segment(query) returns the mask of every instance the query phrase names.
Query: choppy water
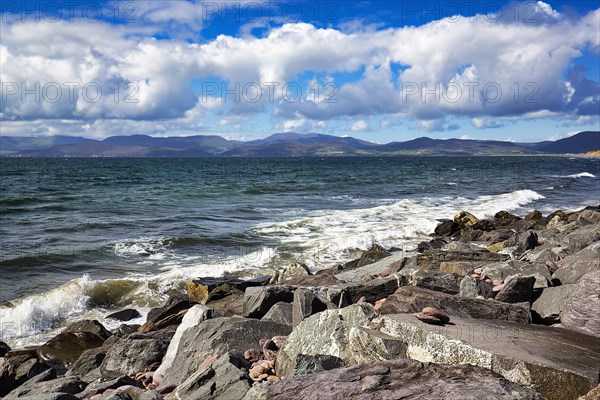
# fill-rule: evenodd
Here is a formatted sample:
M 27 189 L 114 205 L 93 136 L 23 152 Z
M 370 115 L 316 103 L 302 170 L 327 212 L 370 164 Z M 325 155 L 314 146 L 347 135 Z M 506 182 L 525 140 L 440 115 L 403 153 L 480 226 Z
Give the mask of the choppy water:
M 86 316 L 100 317 L 108 310 L 130 305 L 144 310 L 163 301 L 170 291 L 181 289 L 188 278 L 217 275 L 242 269 L 269 269 L 298 260 L 316 269 L 349 259 L 374 243 L 395 249 L 410 248 L 432 231 L 438 218 L 451 218 L 458 209 L 466 209 L 483 218 L 503 209 L 522 214 L 531 210 L 575 209 L 600 202 L 600 159 L 551 157 L 399 157 L 389 158 L 198 159 L 75 159 L 1 159 L 0 184 L 0 302 L 10 302 L 0 306 L 0 340 L 22 343 L 40 341 L 66 321 Z

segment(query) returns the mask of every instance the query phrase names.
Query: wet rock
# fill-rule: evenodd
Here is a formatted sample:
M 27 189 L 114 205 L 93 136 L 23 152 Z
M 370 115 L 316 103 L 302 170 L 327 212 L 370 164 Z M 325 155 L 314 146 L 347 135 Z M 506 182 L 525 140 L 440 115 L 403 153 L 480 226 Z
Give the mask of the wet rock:
M 306 265 L 299 263 L 295 263 L 278 270 L 277 270 L 271 279 L 269 280 L 269 284 L 282 284 L 287 280 L 291 278 L 298 277 L 302 277 L 312 275 L 310 270 Z
M 435 235 L 445 237 L 449 237 L 454 236 L 460 232 L 460 225 L 453 221 L 444 221 L 437 225 L 434 231 Z
M 278 285 L 279 286 L 254 287 L 250 287 L 246 289 L 244 297 L 244 305 L 243 316 L 250 318 L 262 318 L 270 309 L 273 305 L 279 302 L 284 302 L 291 303 L 293 300 L 293 293 L 295 287 Z
M 245 395 L 244 400 L 291 400 L 310 399 L 333 400 L 360 399 L 407 399 L 411 398 L 434 399 L 476 399 L 497 400 L 501 399 L 542 400 L 543 398 L 532 389 L 512 383 L 485 369 L 468 365 L 442 365 L 423 363 L 411 360 L 393 360 L 330 370 L 283 380 L 256 385 Z
M 294 293 L 292 308 L 292 326 L 296 326 L 307 317 L 327 309 L 333 309 L 337 307 L 331 302 L 317 295 L 313 291 L 306 289 L 300 289 L 295 290 Z
M 539 220 L 543 217 L 541 212 L 537 210 L 533 210 L 535 211 L 532 211 L 523 217 L 523 219 L 530 221 L 534 221 Z
M 225 318 L 221 317 L 207 320 L 198 325 L 196 329 L 185 330 L 180 340 L 180 344 L 175 358 L 176 362 L 164 372 L 164 384 L 179 384 L 198 370 L 199 364 L 210 355 L 221 355 L 230 351 L 242 352 L 250 348 L 255 348 L 260 339 L 289 334 L 292 327 L 272 322 L 240 317 Z
M 236 316 L 240 316 L 243 314 L 244 300 L 244 292 L 239 291 L 218 300 L 210 300 L 209 306 L 217 312 L 217 314 L 223 317 Z
M 347 364 L 355 364 L 367 360 L 372 360 L 369 355 L 356 351 L 349 345 L 351 332 L 357 327 L 365 325 L 376 315 L 373 307 L 367 304 L 355 304 L 339 310 L 327 310 L 307 318 L 295 327 L 278 353 L 276 364 L 276 375 L 282 377 L 292 375 L 296 366 L 297 356 L 301 354 L 310 356 L 323 355 L 330 355 L 340 358 Z
M 334 304 L 341 307 L 357 303 L 363 296 L 365 301 L 372 304 L 381 299 L 385 298 L 391 294 L 400 286 L 407 284 L 408 280 L 405 276 L 394 275 L 383 278 L 376 278 L 366 282 L 356 282 L 340 285 L 335 288 L 330 288 L 327 293 L 328 300 Z
M 479 223 L 479 219 L 472 214 L 466 211 L 461 211 L 457 213 L 456 213 L 454 217 L 454 222 L 458 224 L 461 228 L 461 229 L 473 227 L 478 221 Z
M 371 322 L 370 327 L 404 342 L 406 346 L 406 356 L 414 360 L 444 364 L 470 364 L 489 369 L 516 383 L 534 388 L 549 400 L 571 399 L 586 393 L 598 384 L 600 368 L 597 361 L 600 356 L 600 339 L 571 331 L 538 325 L 524 325 L 508 321 L 477 319 L 469 319 L 452 316 L 453 325 L 435 326 L 421 323 L 414 318 L 413 314 L 395 314 L 383 316 Z M 548 343 L 552 343 L 552 351 L 549 351 Z
M 472 225 L 470 229 L 486 232 L 490 232 L 495 230 L 496 228 L 492 222 L 488 220 L 479 220 L 479 221 Z
M 428 306 L 435 307 L 451 317 L 456 316 L 480 319 L 494 319 L 512 321 L 524 324 L 531 323 L 531 317 L 528 309 L 519 305 L 504 303 L 489 299 L 488 300 L 455 296 L 415 287 L 401 287 L 393 295 L 389 296 L 379 310 L 380 314 L 415 313 L 421 312 L 423 308 Z
M 496 223 L 496 225 L 502 227 L 506 227 L 510 226 L 521 219 L 521 218 L 505 211 L 500 211 L 494 215 L 494 219 Z
M 33 358 L 28 360 L 17 366 L 15 374 L 15 381 L 17 386 L 36 376 L 49 369 L 51 367 L 39 362 L 37 359 Z
M 369 275 L 370 276 L 379 276 L 383 270 L 388 269 L 392 274 L 402 269 L 406 262 L 406 258 L 405 254 L 401 252 L 402 253 L 397 253 L 370 264 L 351 270 L 342 271 L 335 274 L 335 277 L 342 281 L 351 282 L 361 280 L 363 276 Z
M 443 248 L 444 246 L 448 244 L 448 242 L 444 240 L 440 239 L 434 239 L 427 242 L 422 242 L 418 245 L 417 250 L 417 251 L 421 253 L 425 251 L 426 250 L 434 250 Z
M 197 400 L 213 399 L 216 400 L 225 400 L 242 399 L 251 386 L 248 377 L 247 365 L 241 354 L 228 352 L 222 356 L 209 366 L 198 370 L 182 383 L 179 385 L 174 393 L 176 399 Z
M 287 285 L 291 285 L 299 287 L 327 287 L 340 284 L 344 282 L 331 275 L 327 274 L 314 274 L 316 275 L 298 276 L 288 278 L 285 282 Z
M 262 276 L 251 279 L 243 280 L 242 279 L 232 278 L 207 277 L 193 280 L 189 282 L 187 286 L 189 299 L 194 302 L 201 304 L 206 304 L 212 301 L 216 301 L 239 291 L 243 292 L 247 288 L 253 286 L 261 286 L 267 283 L 271 277 L 268 276 Z
M 272 306 L 268 312 L 260 320 L 270 321 L 286 325 L 292 325 L 292 304 L 284 302 L 278 302 Z
M 96 335 L 105 340 L 109 338 L 113 334 L 105 328 L 99 321 L 95 320 L 81 320 L 67 326 L 62 332 L 87 332 L 92 333 Z
M 144 371 L 146 367 L 156 362 L 160 363 L 167 350 L 170 338 L 168 340 L 141 333 L 134 333 L 121 338 L 108 350 L 104 359 L 100 367 L 102 375 L 105 379 L 113 379 L 123 375 L 131 375 L 140 371 Z
M 530 302 L 532 298 L 533 289 L 535 281 L 535 277 L 517 277 L 505 282 L 505 286 L 501 289 L 495 297 L 495 300 L 508 303 Z
M 574 290 L 575 285 L 563 285 L 561 286 L 545 288 L 537 299 L 532 303 L 532 315 L 535 322 L 542 323 L 548 325 L 556 324 L 560 322 L 560 315 L 562 314 L 566 300 Z
M 342 270 L 351 270 L 365 266 L 371 264 L 384 258 L 388 257 L 392 254 L 386 250 L 382 247 L 376 244 L 374 244 L 367 250 L 362 253 L 360 259 L 353 260 L 348 262 L 343 265 Z
M 588 273 L 583 276 L 575 286 L 574 289 L 565 302 L 563 311 L 561 315 L 561 322 L 564 327 L 594 336 L 600 337 L 600 297 L 600 270 L 596 270 Z
M 168 346 L 168 348 L 161 362 L 160 367 L 156 370 L 156 374 L 165 375 L 166 371 L 170 369 L 176 361 L 183 339 L 188 334 L 190 330 L 196 330 L 201 323 L 209 319 L 217 317 L 216 312 L 207 306 L 198 304 L 189 309 L 185 316 L 183 318 Z
M 115 319 L 121 321 L 129 321 L 135 318 L 137 318 L 141 316 L 139 312 L 135 309 L 126 309 L 115 312 L 108 315 L 105 317 L 108 318 Z
M 171 315 L 178 314 L 180 311 L 190 309 L 195 303 L 188 300 L 187 296 L 181 295 L 179 296 L 170 297 L 164 306 L 152 309 L 148 312 L 146 322 L 155 322 L 165 318 Z
M 104 344 L 104 340 L 96 334 L 87 331 L 77 332 L 64 331 L 48 341 L 48 342 L 38 348 L 37 353 L 39 359 L 47 363 L 64 367 L 69 367 L 72 363 L 78 359 L 83 352 L 88 349 L 100 347 Z
M 138 324 L 122 324 L 117 327 L 117 328 L 113 330 L 113 337 L 117 336 L 117 338 L 136 332 L 142 326 Z

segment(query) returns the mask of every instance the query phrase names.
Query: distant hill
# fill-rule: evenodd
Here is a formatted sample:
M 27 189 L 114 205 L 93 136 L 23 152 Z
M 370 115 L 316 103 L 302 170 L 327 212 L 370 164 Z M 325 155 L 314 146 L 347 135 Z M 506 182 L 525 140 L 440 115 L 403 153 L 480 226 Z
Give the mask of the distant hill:
M 231 157 L 289 157 L 312 156 L 359 156 L 426 155 L 509 155 L 532 154 L 580 154 L 600 149 L 600 132 L 591 132 L 587 131 L 556 141 L 546 141 L 534 143 L 520 143 L 486 140 L 434 139 L 423 137 L 403 142 L 394 142 L 382 145 L 350 137 L 344 137 L 314 133 L 303 134 L 295 133 L 278 133 L 263 139 L 244 142 L 230 140 L 214 135 L 200 135 L 185 137 L 154 137 L 146 135 L 114 136 L 101 140 L 64 136 L 28 137 L 0 136 L 0 154 L 6 156 L 37 157 Z
M 575 154 L 586 153 L 591 151 L 600 150 L 600 132 L 596 131 L 584 131 L 563 139 L 558 140 L 536 148 L 540 152 L 552 154 L 560 154 L 571 153 Z

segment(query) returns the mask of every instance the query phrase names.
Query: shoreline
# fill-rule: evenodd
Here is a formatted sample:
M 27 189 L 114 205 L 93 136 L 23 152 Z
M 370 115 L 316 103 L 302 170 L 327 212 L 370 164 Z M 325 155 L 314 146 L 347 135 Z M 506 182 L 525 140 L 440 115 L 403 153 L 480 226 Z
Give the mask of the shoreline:
M 557 211 L 545 216 L 535 211 L 520 217 L 501 210 L 489 219 L 479 219 L 467 211 L 458 211 L 453 219 L 440 222 L 433 233 L 413 251 L 391 252 L 375 244 L 358 258 L 317 272 L 297 263 L 277 270 L 273 275 L 244 280 L 233 277 L 201 278 L 187 282 L 187 295 L 174 295 L 161 307 L 150 310 L 145 319 L 134 309 L 121 310 L 110 317 L 121 324 L 110 332 L 98 321 L 82 320 L 72 323 L 43 345 L 12 350 L 0 342 L 0 369 L 7 371 L 0 379 L 7 400 L 37 393 L 62 393 L 60 398 L 103 399 L 120 391 L 131 398 L 174 399 L 266 399 L 283 392 L 289 399 L 302 398 L 297 387 L 310 378 L 316 388 L 302 396 L 314 396 L 321 387 L 350 373 L 373 377 L 372 392 L 404 390 L 385 383 L 391 367 L 416 368 L 419 360 L 423 376 L 434 370 L 498 389 L 497 374 L 503 375 L 509 381 L 505 399 L 516 393 L 532 399 L 540 394 L 551 400 L 584 395 L 598 385 L 600 350 L 600 318 L 595 314 L 600 302 L 589 298 L 600 281 L 600 206 L 593 205 L 577 211 Z M 351 380 L 337 389 L 351 399 L 355 389 Z M 497 369 L 499 361 L 489 364 L 489 358 L 515 361 L 509 369 Z M 460 393 L 479 395 L 478 388 L 465 384 Z M 540 365 L 556 377 L 549 383 L 538 370 Z M 394 376 L 409 386 L 416 377 Z M 578 365 L 568 361 L 575 351 L 579 358 Z M 475 366 L 469 369 L 450 366 L 465 363 Z M 441 339 L 447 351 L 437 349 Z M 560 341 L 561 348 L 548 344 Z

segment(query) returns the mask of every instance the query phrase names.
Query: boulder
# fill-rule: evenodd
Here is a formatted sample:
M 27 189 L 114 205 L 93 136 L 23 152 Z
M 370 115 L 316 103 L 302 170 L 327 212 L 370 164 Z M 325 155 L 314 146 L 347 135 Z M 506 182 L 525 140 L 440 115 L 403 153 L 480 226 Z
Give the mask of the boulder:
M 210 300 L 209 306 L 214 309 L 217 314 L 223 317 L 236 316 L 240 316 L 243 314 L 244 300 L 244 293 L 240 291 L 236 291 L 225 297 L 217 300 Z
M 296 326 L 307 317 L 327 309 L 332 309 L 337 308 L 333 303 L 317 295 L 312 290 L 300 288 L 294 291 L 294 294 L 292 306 L 292 326 Z
M 517 277 L 509 280 L 505 285 L 498 293 L 495 298 L 496 301 L 511 303 L 531 302 L 534 284 L 535 282 L 535 277 L 529 277 Z
M 170 326 L 179 325 L 188 309 L 192 307 L 195 304 L 187 300 L 178 300 L 161 308 L 149 311 L 147 322 L 142 325 L 139 329 L 139 331 L 145 333 L 163 329 Z
M 277 285 L 277 286 L 254 287 L 250 287 L 246 289 L 244 297 L 244 303 L 243 316 L 250 318 L 262 318 L 270 309 L 273 305 L 279 302 L 284 302 L 291 303 L 293 300 L 293 292 L 295 288 L 290 286 Z
M 480 241 L 486 242 L 492 244 L 505 241 L 512 237 L 514 233 L 511 229 L 499 229 L 483 233 L 479 238 Z
M 473 227 L 472 226 L 479 222 L 479 219 L 472 214 L 466 211 L 460 211 L 454 215 L 454 222 L 458 224 L 461 228 L 461 229 Z
M 338 357 L 331 355 L 319 354 L 313 355 L 297 354 L 292 375 L 295 376 L 305 375 L 328 370 L 345 367 L 344 361 Z
M 527 214 L 522 218 L 525 220 L 531 221 L 535 221 L 539 220 L 543 217 L 541 212 L 537 210 L 534 210 Z
M 574 399 L 578 396 L 586 393 L 598 384 L 600 368 L 598 361 L 600 357 L 600 339 L 595 337 L 563 329 L 536 325 L 526 325 L 508 321 L 479 319 L 470 319 L 454 316 L 450 319 L 455 324 L 442 326 L 429 325 L 416 320 L 413 314 L 394 314 L 381 316 L 370 324 L 372 328 L 404 342 L 406 346 L 406 357 L 420 361 L 454 365 L 461 364 L 470 364 L 492 370 L 513 382 L 531 387 L 550 400 Z M 550 352 L 549 343 L 553 344 Z
M 531 323 L 531 318 L 529 309 L 515 304 L 508 304 L 489 299 L 488 300 L 456 296 L 415 287 L 401 287 L 392 295 L 388 297 L 379 310 L 381 315 L 403 313 L 417 313 L 426 307 L 435 307 L 452 317 L 457 316 L 468 318 L 501 320 L 512 321 L 524 324 Z
M 532 303 L 532 317 L 535 322 L 550 325 L 555 324 L 560 322 L 560 315 L 562 314 L 566 300 L 574 290 L 575 285 L 562 285 L 562 286 L 543 288 L 542 294 Z
M 292 304 L 284 302 L 278 302 L 272 306 L 268 312 L 260 320 L 270 321 L 285 325 L 292 325 Z
M 31 380 L 13 390 L 4 397 L 4 400 L 11 400 L 28 396 L 38 396 L 47 395 L 53 393 L 59 393 L 76 394 L 81 392 L 85 388 L 87 384 L 79 379 L 78 377 L 71 376 L 67 377 L 61 377 L 45 381 L 37 381 Z
M 419 287 L 450 294 L 456 294 L 460 292 L 460 286 L 461 276 L 457 274 L 432 270 L 424 270 L 408 268 L 400 271 L 395 275 L 401 277 L 400 281 L 401 285 L 407 285 Z
M 6 353 L 7 353 L 11 350 L 10 346 L 8 346 L 5 342 L 1 341 L 0 342 L 0 357 L 4 357 Z
M 298 277 L 302 277 L 312 275 L 310 270 L 306 265 L 299 263 L 294 263 L 290 265 L 276 271 L 275 273 L 269 281 L 269 284 L 282 284 L 287 280 L 291 278 Z
M 46 393 L 44 394 L 33 395 L 29 396 L 29 395 L 19 397 L 20 400 L 80 400 L 77 396 L 67 393 Z
M 211 301 L 218 300 L 238 291 L 242 292 L 247 288 L 253 286 L 261 286 L 267 283 L 271 277 L 267 276 L 262 276 L 255 278 L 245 280 L 234 278 L 207 277 L 193 280 L 189 282 L 187 286 L 189 299 L 194 302 L 201 304 L 205 304 Z
M 183 317 L 182 322 L 178 327 L 171 341 L 158 369 L 154 372 L 157 374 L 165 375 L 166 371 L 170 369 L 176 361 L 177 354 L 180 352 L 180 347 L 182 343 L 182 338 L 192 330 L 196 330 L 201 323 L 209 319 L 217 317 L 216 313 L 210 308 L 204 305 L 198 304 L 189 309 L 185 316 Z
M 203 400 L 207 399 L 218 400 L 225 400 L 242 399 L 251 386 L 251 382 L 248 377 L 248 366 L 241 354 L 228 352 L 217 359 L 217 360 L 193 373 L 192 375 L 179 385 L 173 394 L 172 398 L 183 400 Z
M 226 318 L 221 317 L 207 320 L 201 323 L 194 329 L 187 329 L 181 336 L 177 353 L 175 357 L 176 362 L 169 369 L 165 370 L 163 384 L 180 384 L 198 370 L 198 366 L 208 357 L 215 354 L 219 356 L 227 352 L 234 351 L 242 352 L 248 349 L 256 347 L 260 340 L 264 338 L 271 338 L 275 336 L 287 336 L 291 331 L 291 327 L 273 322 L 235 316 Z
M 67 371 L 66 376 L 77 376 L 82 377 L 100 366 L 106 355 L 106 352 L 104 348 L 100 347 L 101 348 L 96 348 L 90 349 L 83 351 L 79 358 L 72 364 L 70 369 Z
M 472 273 L 473 269 L 478 267 L 482 264 L 480 262 L 466 261 L 442 261 L 439 266 L 439 272 L 453 273 L 462 276 L 464 276 Z
M 167 301 L 163 306 L 152 309 L 148 312 L 146 322 L 157 321 L 165 318 L 171 315 L 179 314 L 178 313 L 183 310 L 186 310 L 192 307 L 196 303 L 189 301 L 188 297 L 181 294 L 181 295 L 170 297 Z
M 344 282 L 330 274 L 318 274 L 318 273 L 314 275 L 296 276 L 288 278 L 285 282 L 287 285 L 291 285 L 299 287 L 327 287 L 340 284 Z
M 367 250 L 363 252 L 359 259 L 353 260 L 348 262 L 343 265 L 342 270 L 350 270 L 362 267 L 371 264 L 384 258 L 388 257 L 392 254 L 381 246 L 374 244 Z
M 85 390 L 78 395 L 80 398 L 85 399 L 103 393 L 108 390 L 112 389 L 116 389 L 125 386 L 136 386 L 141 387 L 141 383 L 132 378 L 128 376 L 121 376 L 115 379 L 107 380 L 98 380 L 91 383 L 85 388 Z
M 589 272 L 595 271 L 600 269 L 600 242 L 597 242 L 572 255 L 567 256 L 559 262 L 565 267 L 559 269 L 553 274 L 553 278 L 563 284 L 575 284 L 584 275 Z
M 115 319 L 121 321 L 129 321 L 135 318 L 137 318 L 141 316 L 141 314 L 135 309 L 128 308 L 130 309 L 126 309 L 115 312 L 112 313 L 107 315 L 106 318 Z
M 373 361 L 371 355 L 355 351 L 350 345 L 350 336 L 355 328 L 366 324 L 375 317 L 375 310 L 368 304 L 357 304 L 338 310 L 327 310 L 309 317 L 296 326 L 278 353 L 275 367 L 277 376 L 286 377 L 293 375 L 298 354 L 311 356 L 320 355 L 328 355 L 338 357 L 348 365 L 364 362 Z
M 15 376 L 15 381 L 17 386 L 51 368 L 44 364 L 39 362 L 36 358 L 32 358 L 20 364 L 16 369 Z
M 438 236 L 447 237 L 455 236 L 456 234 L 460 232 L 460 225 L 453 221 L 444 221 L 437 225 L 433 233 Z
M 477 284 L 478 280 L 470 276 L 464 276 L 460 283 L 460 287 L 459 296 L 462 297 L 475 298 L 479 295 L 478 286 Z
M 96 334 L 85 331 L 75 331 L 77 332 L 64 331 L 51 339 L 37 349 L 37 355 L 40 360 L 53 365 L 57 365 L 63 367 L 68 367 L 79 358 L 83 351 L 88 349 L 100 347 L 104 344 L 104 340 Z
M 12 390 L 17 386 L 15 379 L 16 369 L 14 365 L 7 359 L 1 356 L 0 361 L 0 396 L 4 396 Z
M 596 270 L 588 273 L 583 276 L 575 286 L 574 289 L 565 302 L 563 311 L 561 315 L 561 324 L 565 327 L 600 338 L 600 270 Z
M 521 219 L 521 218 L 510 213 L 506 211 L 500 211 L 494 215 L 494 219 L 496 223 L 497 226 L 506 227 L 510 226 Z
M 356 303 L 364 297 L 365 301 L 373 304 L 377 301 L 385 298 L 391 294 L 399 287 L 407 284 L 408 280 L 405 276 L 397 274 L 383 278 L 377 278 L 364 282 L 354 282 L 338 286 L 334 288 L 329 288 L 327 295 L 329 301 L 338 306 L 341 307 Z
M 87 332 L 92 333 L 96 335 L 105 340 L 109 338 L 113 334 L 105 328 L 99 321 L 95 320 L 80 320 L 69 325 L 61 332 Z
M 121 338 L 108 350 L 100 368 L 102 376 L 106 379 L 113 379 L 123 375 L 132 375 L 138 372 L 143 372 L 145 368 L 154 363 L 160 363 L 167 350 L 170 341 L 153 336 L 141 333 L 134 333 Z
M 387 270 L 394 273 L 402 269 L 407 261 L 405 252 L 398 252 L 373 263 L 369 264 L 350 270 L 344 270 L 335 274 L 335 277 L 340 280 L 349 282 L 361 280 L 365 276 L 379 276 L 383 271 Z
M 441 365 L 430 363 L 423 363 L 411 360 L 391 360 L 330 370 L 257 385 L 247 392 L 243 400 L 297 400 L 310 399 L 333 400 L 360 399 L 476 399 L 497 400 L 501 399 L 540 400 L 544 398 L 532 389 L 507 381 L 500 376 L 485 369 L 468 365 Z

